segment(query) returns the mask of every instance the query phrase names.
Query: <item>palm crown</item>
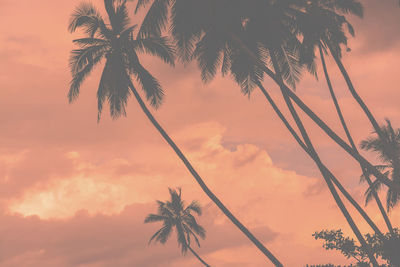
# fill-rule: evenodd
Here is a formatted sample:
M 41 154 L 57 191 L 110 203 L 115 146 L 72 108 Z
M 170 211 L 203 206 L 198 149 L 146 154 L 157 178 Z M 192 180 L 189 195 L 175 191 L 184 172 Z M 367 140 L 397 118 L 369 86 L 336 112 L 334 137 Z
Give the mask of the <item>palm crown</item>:
M 98 64 L 105 58 L 105 63 L 97 92 L 98 104 L 98 120 L 100 118 L 104 102 L 106 98 L 110 106 L 111 117 L 116 118 L 122 115 L 126 115 L 126 106 L 132 84 L 130 75 L 134 75 L 144 91 L 147 99 L 153 107 L 158 107 L 163 101 L 163 91 L 159 82 L 141 64 L 137 54 L 143 52 L 154 55 L 170 65 L 174 65 L 174 50 L 167 38 L 156 35 L 148 35 L 144 38 L 135 36 L 136 25 L 131 26 L 125 0 L 104 0 L 105 7 L 108 15 L 109 23 L 105 22 L 98 10 L 91 3 L 81 3 L 72 14 L 69 26 L 69 30 L 73 32 L 82 27 L 86 37 L 74 40 L 74 43 L 80 47 L 71 52 L 70 63 L 71 72 L 73 77 L 68 95 L 70 103 L 78 97 L 81 85 L 85 79 Z
M 274 53 L 277 59 L 283 79 L 293 88 L 300 79 L 303 64 L 315 76 L 314 50 L 316 45 L 330 43 L 336 53 L 340 55 L 340 44 L 347 45 L 347 39 L 344 29 L 345 25 L 351 35 L 355 34 L 353 28 L 344 15 L 349 14 L 354 14 L 361 17 L 363 13 L 362 5 L 356 0 L 343 1 L 339 0 L 284 0 L 280 1 L 250 0 L 206 0 L 202 1 L 190 0 L 158 0 L 152 2 L 141 27 L 139 31 L 142 36 L 155 32 L 159 34 L 168 25 L 168 13 L 170 9 L 171 34 L 174 38 L 181 56 L 185 60 L 196 59 L 201 70 L 203 80 L 207 81 L 213 78 L 220 66 L 223 74 L 230 72 L 241 87 L 244 93 L 249 93 L 263 77 L 262 71 L 241 51 L 234 46 L 228 33 L 234 33 L 246 44 L 259 59 L 270 65 L 270 52 Z M 149 0 L 138 0 L 137 10 L 152 1 Z M 300 53 L 304 59 L 300 63 Z
M 347 46 L 347 41 L 346 30 L 350 35 L 354 36 L 355 32 L 353 27 L 347 19 L 345 15 L 350 14 L 355 15 L 359 17 L 363 17 L 363 8 L 360 2 L 353 0 L 344 1 L 340 0 L 314 0 L 310 1 L 304 1 L 301 5 L 302 8 L 298 11 L 296 19 L 296 27 L 299 33 L 303 37 L 302 44 L 302 52 L 303 60 L 308 61 L 313 61 L 315 57 L 315 48 L 321 45 L 325 52 L 328 45 L 332 48 L 334 53 L 340 58 L 341 56 L 341 45 Z
M 385 174 L 389 178 L 395 183 L 400 184 L 400 129 L 394 130 L 389 120 L 386 120 L 386 125 L 381 126 L 381 130 L 384 141 L 379 137 L 370 137 L 365 140 L 361 142 L 360 147 L 365 150 L 375 152 L 379 155 L 380 160 L 385 164 L 376 166 L 381 169 L 386 171 Z M 392 208 L 399 202 L 400 198 L 400 194 L 396 191 L 389 187 L 387 193 L 386 204 L 388 211 Z M 367 199 L 366 197 L 367 204 L 372 197 L 372 187 L 376 190 L 381 189 L 382 184 L 380 180 L 376 180 L 371 187 L 367 189 L 366 193 Z
M 204 239 L 206 233 L 204 228 L 197 223 L 196 219 L 192 213 L 199 215 L 202 215 L 202 209 L 198 202 L 192 201 L 186 208 L 181 196 L 181 189 L 175 190 L 169 188 L 170 200 L 165 202 L 157 201 L 158 205 L 158 209 L 157 214 L 150 214 L 145 218 L 145 223 L 158 222 L 162 222 L 163 224 L 162 228 L 157 231 L 151 238 L 149 242 L 155 240 L 163 244 L 165 244 L 174 228 L 176 231 L 178 244 L 181 248 L 183 254 L 186 252 L 190 245 L 192 238 L 196 241 L 197 245 L 201 246 L 197 235 Z
M 239 37 L 266 65 L 270 65 L 269 53 L 271 48 L 276 48 L 283 78 L 294 88 L 301 75 L 301 67 L 298 60 L 300 43 L 297 39 L 293 30 L 289 25 L 293 25 L 294 8 L 291 6 L 297 1 L 233 0 L 208 0 L 202 1 L 191 0 L 159 1 L 154 1 L 150 7 L 142 25 L 140 31 L 144 35 L 153 31 L 158 33 L 167 26 L 168 6 L 170 6 L 171 28 L 171 34 L 175 41 L 180 55 L 183 60 L 196 60 L 201 70 L 203 81 L 210 81 L 221 68 L 223 74 L 231 73 L 235 80 L 241 86 L 243 93 L 248 94 L 263 78 L 263 73 L 257 65 L 240 49 L 232 41 L 232 34 Z M 145 0 L 138 0 L 138 9 L 151 1 Z

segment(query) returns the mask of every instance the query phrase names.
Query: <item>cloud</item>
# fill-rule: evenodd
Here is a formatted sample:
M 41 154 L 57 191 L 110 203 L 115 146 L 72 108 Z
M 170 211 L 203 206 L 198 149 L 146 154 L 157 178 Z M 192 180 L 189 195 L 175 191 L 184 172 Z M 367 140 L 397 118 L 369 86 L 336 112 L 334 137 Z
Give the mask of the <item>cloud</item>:
M 236 260 L 247 266 L 261 266 L 266 261 L 241 232 L 235 228 L 204 194 L 169 148 L 146 144 L 137 146 L 134 152 L 119 158 L 98 159 L 78 150 L 60 153 L 60 165 L 53 174 L 39 179 L 41 186 L 27 185 L 20 196 L 7 197 L 9 210 L 2 218 L 2 227 L 7 246 L 2 257 L 2 265 L 7 266 L 19 265 L 30 266 L 40 265 L 75 266 L 167 266 L 165 261 L 170 262 L 170 266 L 185 266 L 194 259 L 188 256 L 182 259 L 173 237 L 167 247 L 155 245 L 149 248 L 145 245 L 152 232 L 156 231 L 158 225 L 143 225 L 143 219 L 147 214 L 155 211 L 154 199 L 163 200 L 168 197 L 167 187 L 183 187 L 183 199 L 189 201 L 197 198 L 205 207 L 205 213 L 200 220 L 209 234 L 199 251 L 206 258 L 220 266 L 229 266 Z M 319 178 L 310 178 L 276 167 L 268 154 L 257 146 L 244 143 L 231 149 L 222 146 L 226 128 L 215 122 L 205 122 L 187 127 L 173 134 L 207 184 L 238 218 L 284 262 L 293 263 L 293 258 L 284 252 L 283 243 L 287 249 L 292 249 L 302 262 L 309 262 L 311 255 L 301 256 L 302 250 L 296 251 L 300 243 L 305 251 L 318 249 L 316 244 L 310 245 L 312 232 L 323 227 L 347 227 L 332 200 L 324 189 L 314 190 L 321 187 Z M 236 251 L 247 251 L 234 257 L 222 259 L 222 255 Z M 52 169 L 41 168 L 44 173 L 51 173 Z M 28 217 L 11 215 L 16 212 Z M 316 210 L 323 216 L 315 217 Z

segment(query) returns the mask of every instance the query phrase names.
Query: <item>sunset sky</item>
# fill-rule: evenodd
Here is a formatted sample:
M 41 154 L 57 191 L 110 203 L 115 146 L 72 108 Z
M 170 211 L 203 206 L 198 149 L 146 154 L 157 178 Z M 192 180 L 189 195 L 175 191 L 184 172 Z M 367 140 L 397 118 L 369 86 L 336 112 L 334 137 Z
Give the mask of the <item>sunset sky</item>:
M 96 92 L 101 68 L 97 69 L 83 85 L 79 99 L 71 105 L 66 98 L 71 77 L 68 65 L 69 51 L 73 49 L 72 40 L 80 36 L 67 31 L 69 16 L 80 0 L 47 0 L 33 1 L 0 0 L 0 267 L 49 267 L 174 266 L 201 266 L 192 255 L 182 256 L 173 235 L 166 245 L 148 245 L 148 240 L 161 225 L 143 223 L 145 216 L 156 211 L 156 200 L 168 200 L 168 187 L 181 187 L 185 201 L 198 200 L 204 208 L 204 214 L 198 219 L 207 231 L 207 237 L 197 251 L 211 266 L 270 266 L 265 257 L 234 227 L 205 195 L 175 154 L 147 119 L 133 98 L 129 99 L 127 116 L 113 121 L 106 110 L 98 124 Z M 173 68 L 149 56 L 141 55 L 142 62 L 160 81 L 166 93 L 165 103 L 153 114 L 182 149 L 213 191 L 231 210 L 286 266 L 329 263 L 343 264 L 349 262 L 340 254 L 323 250 L 321 241 L 315 241 L 311 233 L 324 229 L 342 229 L 351 236 L 350 230 L 328 191 L 326 185 L 314 164 L 295 142 L 258 90 L 249 98 L 242 95 L 238 86 L 228 77 L 219 77 L 207 84 L 203 84 L 196 64 L 185 66 L 179 63 Z M 396 128 L 400 128 L 400 67 L 400 9 L 397 0 L 365 0 L 365 19 L 350 18 L 356 28 L 356 38 L 350 40 L 351 52 L 345 53 L 343 60 L 358 91 L 381 123 L 388 116 Z M 359 185 L 360 169 L 356 162 L 344 153 L 308 120 L 304 117 L 320 155 L 360 204 L 364 205 L 365 184 Z M 306 74 L 295 92 L 344 138 L 321 72 L 319 82 Z M 372 128 L 350 95 L 332 59 L 328 58 L 328 66 L 347 120 L 357 143 L 371 134 Z M 268 79 L 263 83 L 287 114 L 276 85 Z M 385 230 L 383 220 L 372 202 L 367 208 L 369 215 Z M 394 225 L 400 226 L 400 207 L 390 214 Z M 370 230 L 350 208 L 365 234 Z M 103 8 L 103 0 L 92 0 L 99 8 Z M 376 162 L 372 154 L 365 155 Z

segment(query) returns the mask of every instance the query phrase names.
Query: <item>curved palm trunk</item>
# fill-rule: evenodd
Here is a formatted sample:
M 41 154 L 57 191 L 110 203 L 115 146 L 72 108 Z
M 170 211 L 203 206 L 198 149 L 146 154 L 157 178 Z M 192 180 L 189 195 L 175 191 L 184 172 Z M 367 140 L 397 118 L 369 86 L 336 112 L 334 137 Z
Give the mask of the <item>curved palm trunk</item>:
M 188 246 L 188 248 L 195 257 L 196 255 L 196 257 L 203 265 L 207 267 L 212 267 L 206 263 L 190 246 Z
M 292 102 L 283 86 L 284 84 L 278 63 L 275 54 L 273 50 L 271 50 L 270 55 L 273 65 L 278 80 L 278 84 L 281 89 L 282 94 L 289 109 L 302 135 L 306 145 L 310 151 L 312 156 L 320 171 L 335 201 L 360 243 L 366 252 L 373 266 L 379 266 L 375 258 L 371 248 L 366 242 L 364 238 L 341 199 L 332 182 L 329 175 L 326 171 L 311 141 L 303 124 L 294 107 Z
M 326 64 L 324 55 L 322 50 L 321 43 L 318 46 L 325 77 L 329 90 L 337 112 L 339 118 L 348 140 L 352 146 L 353 150 L 359 153 L 352 137 L 348 128 L 337 99 L 331 83 Z M 372 189 L 372 192 L 379 209 L 384 219 L 388 229 L 390 233 L 394 234 L 392 225 L 388 216 L 376 191 Z M 369 187 L 372 188 L 372 181 L 366 171 L 366 168 L 361 164 L 360 164 L 363 174 L 368 183 Z
M 346 198 L 356 209 L 365 220 L 370 226 L 375 233 L 383 238 L 383 234 L 372 220 L 368 215 L 361 207 L 352 197 L 336 178 L 330 170 L 324 165 L 323 166 L 324 169 L 329 176 L 332 181 Z M 273 108 L 275 112 L 298 143 L 307 154 L 314 160 L 315 160 L 312 154 L 308 148 L 300 138 L 296 132 L 279 109 L 272 98 L 264 87 L 260 84 L 258 84 L 259 89 L 260 89 Z
M 141 108 L 151 122 L 174 151 L 178 156 L 195 179 L 205 193 L 232 222 L 236 227 L 240 229 L 261 252 L 276 266 L 283 267 L 281 262 L 249 231 L 228 209 L 207 186 L 203 180 L 182 152 L 157 121 L 146 106 L 139 94 L 130 80 L 130 86 L 133 93 Z
M 318 126 L 334 141 L 356 160 L 362 164 L 364 164 L 370 173 L 373 175 L 384 184 L 397 192 L 400 192 L 400 184 L 396 184 L 385 176 L 374 166 L 360 154 L 355 152 L 345 141 L 341 138 L 323 121 L 296 95 L 293 91 L 284 84 L 283 83 L 282 89 L 287 93 L 288 97 L 294 101 Z M 269 76 L 279 85 L 277 75 L 268 68 L 234 33 L 229 33 L 232 39 L 254 62 L 256 64 Z
M 362 99 L 358 94 L 354 87 L 350 78 L 343 64 L 337 55 L 332 48 L 328 41 L 327 44 L 331 54 L 333 57 L 343 76 L 347 84 L 349 90 L 354 98 L 360 106 L 368 118 L 374 129 L 378 135 L 378 136 L 382 138 L 383 137 L 381 129 L 375 118 L 365 103 Z

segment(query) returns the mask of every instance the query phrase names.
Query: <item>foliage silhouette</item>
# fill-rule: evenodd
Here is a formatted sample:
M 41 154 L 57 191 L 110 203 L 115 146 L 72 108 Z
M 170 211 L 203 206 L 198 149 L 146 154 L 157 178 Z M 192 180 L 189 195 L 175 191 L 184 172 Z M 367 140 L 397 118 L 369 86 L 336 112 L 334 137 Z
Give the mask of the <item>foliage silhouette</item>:
M 342 230 L 324 230 L 319 232 L 315 232 L 313 235 L 316 240 L 320 239 L 324 240 L 323 247 L 327 250 L 335 250 L 339 251 L 348 259 L 352 259 L 356 260 L 356 266 L 362 267 L 370 265 L 366 251 L 360 246 L 350 237 L 345 237 Z M 387 263 L 378 266 L 386 267 L 395 267 L 400 265 L 400 256 L 399 252 L 400 246 L 400 233 L 399 229 L 395 228 L 392 233 L 386 233 L 384 236 L 367 234 L 364 236 L 368 243 L 373 249 L 375 256 L 380 258 Z
M 197 245 L 200 247 L 200 243 L 198 237 L 205 239 L 206 235 L 205 229 L 197 223 L 194 213 L 198 215 L 202 215 L 202 209 L 200 205 L 197 201 L 192 201 L 186 208 L 183 199 L 182 201 L 181 189 L 176 190 L 169 188 L 170 200 L 165 202 L 157 201 L 158 207 L 157 214 L 149 214 L 145 219 L 144 223 L 162 222 L 163 226 L 151 237 L 149 243 L 150 243 L 154 240 L 163 244 L 165 244 L 173 230 L 176 232 L 178 245 L 181 249 L 182 253 L 186 254 L 187 250 L 191 251 L 193 255 L 197 257 L 205 266 L 209 266 L 191 247 L 191 236 L 195 240 Z
M 203 180 L 182 152 L 157 121 L 147 107 L 130 78 L 131 74 L 135 76 L 145 92 L 147 99 L 153 107 L 157 107 L 161 104 L 163 93 L 159 83 L 140 63 L 137 52 L 145 52 L 157 56 L 173 66 L 174 61 L 174 51 L 166 38 L 156 34 L 142 34 L 140 28 L 138 35 L 134 36 L 135 26 L 129 26 L 129 19 L 126 6 L 126 0 L 104 0 L 105 7 L 109 18 L 109 25 L 104 21 L 100 14 L 92 4 L 83 3 L 77 7 L 71 18 L 69 29 L 72 33 L 79 28 L 83 29 L 87 36 L 73 41 L 81 47 L 72 51 L 70 65 L 73 78 L 68 96 L 71 103 L 78 97 L 82 83 L 95 67 L 104 57 L 106 61 L 97 95 L 98 99 L 98 118 L 99 120 L 106 97 L 110 105 L 111 117 L 116 118 L 126 114 L 125 108 L 131 91 L 144 113 L 181 160 L 205 193 L 231 221 L 238 228 L 266 255 L 278 266 L 283 266 L 269 250 L 238 220 L 207 186 Z
M 383 164 L 376 166 L 383 171 L 385 175 L 395 183 L 400 185 L 400 129 L 393 129 L 390 121 L 386 118 L 386 125 L 381 125 L 381 136 L 370 137 L 360 143 L 360 147 L 365 150 L 377 153 Z M 389 211 L 399 203 L 400 197 L 400 193 L 391 189 L 393 188 L 387 188 L 386 207 L 388 211 Z M 382 189 L 382 182 L 376 179 L 369 187 L 365 193 L 367 205 L 371 199 L 372 194 L 375 190 L 378 191 Z M 361 176 L 361 181 L 364 181 L 369 175 L 368 173 Z

